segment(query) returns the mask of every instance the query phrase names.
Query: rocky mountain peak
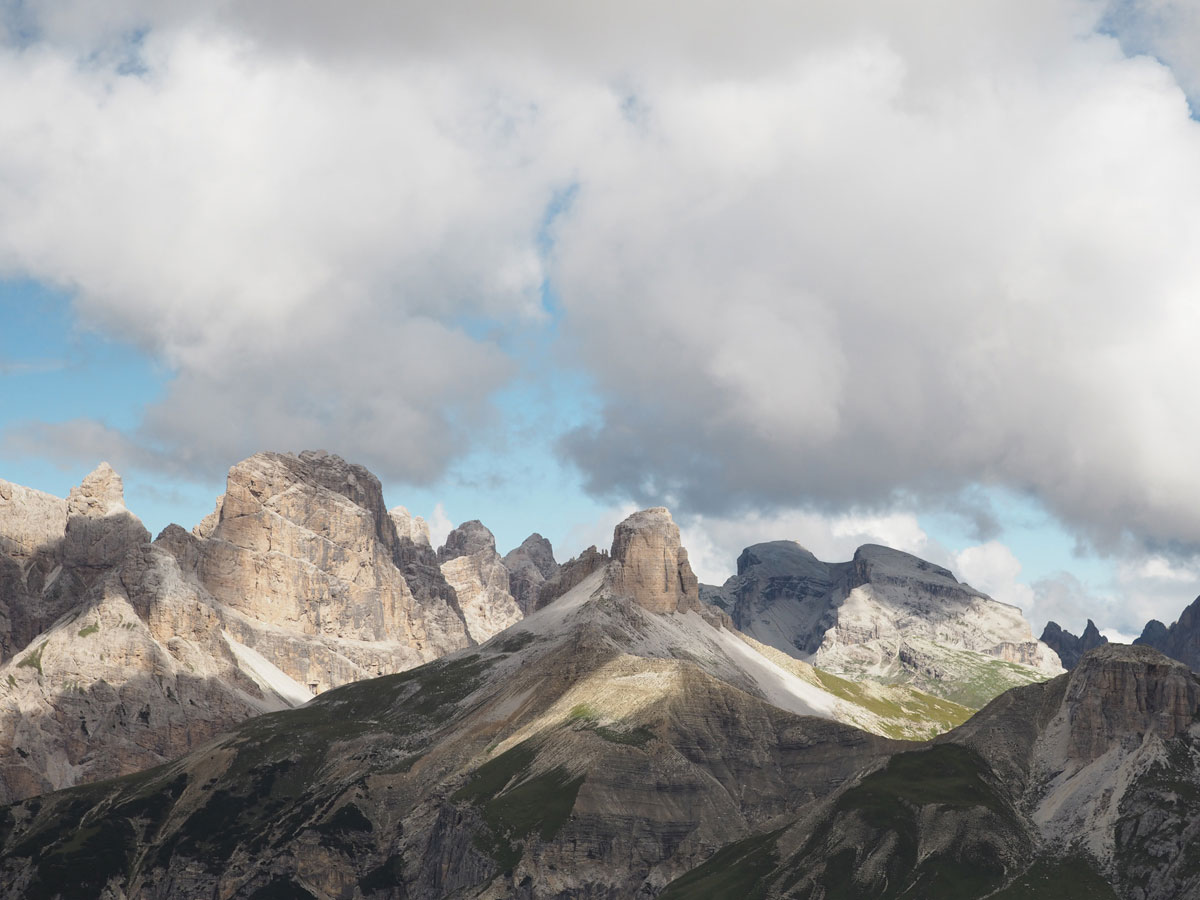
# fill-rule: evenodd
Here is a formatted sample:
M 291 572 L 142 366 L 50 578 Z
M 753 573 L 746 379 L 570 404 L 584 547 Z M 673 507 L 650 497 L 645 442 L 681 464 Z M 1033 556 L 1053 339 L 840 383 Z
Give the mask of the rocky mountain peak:
M 398 537 L 402 539 L 408 539 L 419 545 L 430 547 L 432 543 L 431 532 L 425 519 L 420 516 L 412 516 L 405 506 L 397 506 L 388 511 L 390 516 L 396 528 Z
M 1142 634 L 1134 643 L 1153 647 L 1167 655 L 1186 664 L 1194 671 L 1200 671 L 1200 597 L 1182 611 L 1177 621 L 1168 627 L 1155 619 L 1148 622 Z
M 525 611 L 510 592 L 509 572 L 495 548 L 495 537 L 479 520 L 471 520 L 460 525 L 451 532 L 437 554 L 442 575 L 455 591 L 460 610 L 471 638 L 480 642 L 521 619 Z
M 1068 759 L 1085 764 L 1097 759 L 1122 741 L 1134 740 L 1140 743 L 1149 734 L 1166 741 L 1188 730 L 1200 709 L 1200 682 L 1186 666 L 1149 647 L 1114 644 L 1105 644 L 1085 653 L 1070 674 L 1063 706 L 1069 723 Z
M 377 539 L 390 550 L 395 545 L 395 530 L 384 504 L 381 484 L 375 476 L 362 466 L 350 463 L 339 456 L 319 450 L 310 450 L 297 454 L 261 451 L 234 465 L 229 471 L 220 516 L 222 520 L 255 513 L 268 503 L 286 516 L 293 508 L 312 507 L 316 494 L 323 490 L 339 495 L 369 513 L 374 521 Z
M 528 614 L 536 608 L 540 590 L 543 584 L 558 573 L 559 566 L 554 557 L 551 543 L 537 532 L 524 539 L 521 545 L 508 553 L 502 561 L 509 573 L 510 591 L 524 614 Z
M 615 593 L 634 598 L 639 605 L 653 612 L 662 613 L 700 609 L 698 582 L 690 567 L 686 550 L 682 547 L 678 528 L 666 507 L 657 507 L 634 513 L 615 527 L 611 555 L 612 560 L 605 583 Z
M 880 545 L 866 544 L 856 550 L 853 559 L 855 574 L 865 583 L 917 579 L 927 584 L 938 584 L 960 590 L 965 589 L 951 571 L 914 555 Z
M 575 557 L 560 566 L 554 574 L 539 586 L 536 598 L 529 610 L 531 612 L 545 607 L 582 582 L 595 572 L 605 568 L 611 562 L 607 551 L 600 551 L 593 544 Z
M 1068 631 L 1063 630 L 1058 624 L 1052 621 L 1047 623 L 1040 640 L 1057 653 L 1064 667 L 1069 670 L 1075 667 L 1084 653 L 1109 642 L 1099 631 L 1090 618 L 1082 635 L 1078 637 Z
M 1137 645 L 1147 645 L 1160 650 L 1165 643 L 1169 634 L 1168 626 L 1159 620 L 1151 619 L 1146 623 L 1141 636 L 1133 642 Z
M 544 577 L 549 577 L 557 570 L 558 565 L 555 559 L 551 542 L 540 534 L 535 532 L 525 539 L 518 548 L 508 555 L 519 554 L 531 561 Z
M 102 517 L 125 511 L 122 479 L 107 462 L 102 462 L 82 480 L 81 484 L 70 491 L 68 498 L 68 515 L 75 516 Z
M 785 570 L 789 573 L 811 570 L 824 576 L 828 566 L 820 561 L 808 550 L 797 542 L 789 540 L 780 540 L 756 544 L 745 548 L 739 556 L 737 562 L 737 576 L 745 576 L 753 570 L 758 570 L 765 574 Z
M 478 520 L 471 520 L 461 524 L 450 532 L 444 545 L 438 549 L 438 559 L 441 564 L 460 557 L 472 555 L 487 550 L 494 552 L 496 548 L 494 534 Z

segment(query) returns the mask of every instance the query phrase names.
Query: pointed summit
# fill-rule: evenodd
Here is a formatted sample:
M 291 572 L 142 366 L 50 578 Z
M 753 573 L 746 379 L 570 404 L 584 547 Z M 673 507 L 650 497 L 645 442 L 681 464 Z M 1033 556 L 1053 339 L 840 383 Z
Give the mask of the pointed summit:
M 475 554 L 485 550 L 496 551 L 495 538 L 491 531 L 478 520 L 471 520 L 461 524 L 450 532 L 444 544 L 438 551 L 438 561 L 443 564 L 457 558 Z
M 681 545 L 679 531 L 666 508 L 658 507 L 636 512 L 615 527 L 611 554 L 612 562 L 606 576 L 606 584 L 615 594 L 633 597 L 643 608 L 659 614 L 700 609 L 698 582 L 690 567 L 687 552 Z
M 124 502 L 123 481 L 120 475 L 106 462 L 102 462 L 83 479 L 80 485 L 72 489 L 68 497 L 69 516 L 103 517 L 126 511 Z
M 1055 621 L 1048 622 L 1040 640 L 1057 653 L 1064 667 L 1069 670 L 1074 668 L 1086 652 L 1109 643 L 1108 639 L 1101 635 L 1093 620 L 1089 619 L 1081 636 L 1077 637 L 1069 631 L 1065 631 Z

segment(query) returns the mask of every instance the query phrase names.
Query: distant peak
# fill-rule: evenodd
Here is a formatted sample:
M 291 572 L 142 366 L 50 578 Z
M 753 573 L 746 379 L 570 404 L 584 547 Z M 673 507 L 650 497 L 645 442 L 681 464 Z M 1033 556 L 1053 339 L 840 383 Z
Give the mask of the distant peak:
M 814 566 L 825 567 L 809 550 L 796 541 L 790 540 L 777 540 L 754 544 L 744 549 L 737 559 L 737 574 L 741 576 L 752 570 L 761 568 L 768 572 L 781 569 L 810 568 Z
M 478 520 L 470 520 L 459 525 L 449 533 L 444 544 L 438 551 L 438 560 L 442 563 L 464 556 L 468 556 L 486 550 L 496 551 L 495 538 L 491 531 Z

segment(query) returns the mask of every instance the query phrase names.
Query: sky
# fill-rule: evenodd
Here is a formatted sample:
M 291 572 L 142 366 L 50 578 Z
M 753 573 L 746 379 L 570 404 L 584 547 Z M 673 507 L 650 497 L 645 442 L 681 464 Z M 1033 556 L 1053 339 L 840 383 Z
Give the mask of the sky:
M 485 521 L 504 553 L 535 529 L 551 539 L 560 558 L 610 541 L 613 524 L 636 506 L 669 505 L 702 581 L 723 581 L 743 547 L 760 540 L 797 539 L 823 559 L 847 559 L 861 542 L 885 543 L 949 566 L 974 586 L 1021 607 L 1038 631 L 1049 618 L 1078 633 L 1089 616 L 1113 637 L 1136 635 L 1149 617 L 1170 623 L 1200 591 L 1200 419 L 1192 414 L 1200 358 L 1200 5 L 1193 0 L 1012 0 L 733 4 L 485 2 L 406 3 L 212 0 L 0 0 L 0 478 L 63 495 L 103 458 L 124 475 L 128 505 L 155 532 L 172 520 L 189 527 L 210 511 L 230 465 L 258 450 L 325 449 L 365 465 L 383 480 L 386 499 L 427 517 L 438 535 L 470 517 Z

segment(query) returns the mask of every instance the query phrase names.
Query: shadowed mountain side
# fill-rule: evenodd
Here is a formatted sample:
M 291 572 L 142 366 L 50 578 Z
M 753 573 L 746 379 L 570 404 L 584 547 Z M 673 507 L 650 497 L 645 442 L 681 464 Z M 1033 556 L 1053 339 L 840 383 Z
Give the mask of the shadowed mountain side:
M 11 658 L 64 614 L 80 606 L 88 590 L 129 551 L 151 538 L 139 519 L 124 508 L 122 480 L 106 463 L 102 463 L 63 499 L 0 480 L 0 661 Z
M 1100 634 L 1093 621 L 1089 618 L 1082 635 L 1078 636 L 1061 628 L 1056 622 L 1051 621 L 1047 623 L 1040 640 L 1056 652 L 1064 667 L 1069 670 L 1075 667 L 1084 653 L 1108 642 L 1107 638 Z
M 0 670 L 0 798 L 17 798 L 169 759 L 249 716 L 300 704 L 332 686 L 407 669 L 486 639 L 522 615 L 507 590 L 507 574 L 493 546 L 446 561 L 444 573 L 420 520 L 385 508 L 380 484 L 370 471 L 318 450 L 299 454 L 259 453 L 230 468 L 225 492 L 210 515 L 190 533 L 172 524 L 154 542 L 124 506 L 120 477 L 103 464 L 64 500 L 0 481 L 0 645 L 18 649 Z M 102 722 L 130 722 L 131 730 L 93 727 Z M 474 522 L 470 534 L 490 540 L 490 532 Z M 136 729 L 157 722 L 152 741 Z
M 736 885 L 740 894 L 769 898 L 884 900 L 911 896 L 983 900 L 1170 900 L 1200 896 L 1200 858 L 1194 850 L 1200 829 L 1200 682 L 1183 666 L 1147 648 L 1108 645 L 1087 653 L 1074 671 L 1046 683 L 1016 688 L 999 697 L 961 727 L 925 746 L 895 754 L 881 767 L 791 820 L 728 846 L 663 892 L 662 898 L 723 896 L 719 891 Z
M 1168 627 L 1155 619 L 1148 622 L 1139 638 L 1134 641 L 1135 644 L 1151 646 L 1170 657 L 1182 662 L 1194 671 L 1200 671 L 1200 596 L 1182 611 L 1178 620 Z
M 823 796 L 899 745 L 833 722 L 789 714 L 714 677 L 689 660 L 630 656 L 605 622 L 645 616 L 625 599 L 608 612 L 557 637 L 514 630 L 477 649 L 405 673 L 334 689 L 302 709 L 262 716 L 174 764 L 118 782 L 86 786 L 40 798 L 0 814 L 4 874 L 0 896 L 98 895 L 107 885 L 129 898 L 179 897 L 210 893 L 247 898 L 269 888 L 322 895 L 444 897 L 469 889 L 477 897 L 628 897 L 656 889 L 706 858 L 715 848 Z

